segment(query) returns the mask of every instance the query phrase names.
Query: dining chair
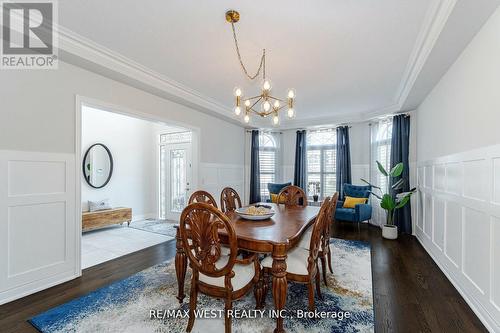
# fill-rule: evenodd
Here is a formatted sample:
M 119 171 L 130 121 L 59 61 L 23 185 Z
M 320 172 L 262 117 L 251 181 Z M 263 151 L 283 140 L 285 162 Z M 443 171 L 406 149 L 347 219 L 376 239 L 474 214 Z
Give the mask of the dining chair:
M 281 204 L 282 202 L 286 205 L 292 205 L 307 206 L 307 197 L 304 191 L 300 187 L 292 185 L 288 185 L 279 192 L 277 199 L 277 203 Z
M 184 250 L 187 255 L 192 272 L 189 308 L 189 317 L 187 332 L 191 332 L 194 324 L 198 293 L 200 292 L 206 295 L 225 300 L 225 333 L 231 333 L 231 318 L 227 312 L 232 309 L 232 302 L 244 296 L 260 278 L 260 266 L 257 254 L 241 259 L 237 258 L 237 240 L 235 232 L 228 217 L 218 209 L 207 203 L 194 203 L 187 206 L 182 212 L 180 220 L 180 235 L 182 239 Z M 222 229 L 226 232 L 230 251 L 228 255 L 222 254 L 219 233 Z
M 237 192 L 233 188 L 229 187 L 225 187 L 222 191 L 221 193 L 220 202 L 222 212 L 227 213 L 225 212 L 233 211 L 237 209 L 242 207 L 242 205 L 240 197 Z
M 189 199 L 188 204 L 197 203 L 206 203 L 218 208 L 217 204 L 215 200 L 211 194 L 207 192 L 202 190 L 198 190 L 191 195 Z
M 321 237 L 321 249 L 319 253 L 319 258 L 321 262 L 323 278 L 325 286 L 328 286 L 327 282 L 326 271 L 326 263 L 328 259 L 328 266 L 330 273 L 333 273 L 331 261 L 330 241 L 331 239 L 331 224 L 334 220 L 335 212 L 339 195 L 337 191 L 333 196 L 330 201 L 330 206 L 328 210 L 328 218 L 325 223 L 323 233 Z M 305 249 L 309 249 L 310 241 L 312 233 L 312 228 L 310 227 L 304 234 L 298 246 Z
M 312 228 L 312 232 L 310 240 L 310 245 L 308 250 L 298 246 L 287 253 L 286 264 L 287 268 L 286 277 L 287 281 L 292 281 L 307 284 L 308 290 L 308 303 L 310 311 L 314 311 L 315 307 L 313 282 L 316 284 L 316 292 L 319 298 L 322 299 L 320 287 L 320 277 L 318 267 L 318 259 L 322 244 L 321 240 L 324 233 L 324 225 L 329 217 L 330 199 L 328 196 L 323 202 Z M 272 267 L 273 259 L 267 256 L 261 263 L 263 267 L 263 281 L 267 285 Z M 266 291 L 270 288 L 265 288 Z

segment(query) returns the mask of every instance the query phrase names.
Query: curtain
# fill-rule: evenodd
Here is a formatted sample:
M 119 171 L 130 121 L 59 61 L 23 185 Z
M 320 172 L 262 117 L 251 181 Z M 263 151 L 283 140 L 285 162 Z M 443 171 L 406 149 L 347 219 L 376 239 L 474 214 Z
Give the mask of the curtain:
M 252 204 L 261 201 L 260 188 L 260 174 L 259 151 L 259 130 L 252 130 L 251 137 L 251 149 L 250 182 L 250 190 L 249 203 Z
M 409 177 L 409 151 L 410 129 L 410 115 L 398 115 L 393 117 L 391 148 L 390 161 L 391 168 L 399 163 L 403 163 L 404 167 L 402 175 L 399 177 L 391 180 L 391 185 L 402 178 L 406 179 L 403 188 L 395 192 L 396 193 L 406 192 L 410 190 Z M 410 202 L 403 207 L 395 212 L 395 223 L 398 227 L 398 230 L 403 233 L 411 234 L 412 230 L 411 211 Z
M 351 184 L 351 164 L 350 153 L 349 130 L 349 126 L 341 126 L 336 129 L 337 136 L 336 161 L 336 189 L 339 194 L 339 198 L 343 200 L 344 196 L 343 191 L 343 183 Z
M 296 142 L 295 157 L 294 180 L 294 185 L 295 185 L 301 188 L 307 193 L 306 182 L 307 182 L 306 178 L 307 178 L 306 170 L 307 166 L 306 159 L 307 150 L 306 141 L 306 130 L 300 130 L 296 132 Z
M 387 182 L 387 178 L 380 173 L 375 162 L 378 161 L 383 165 L 385 169 L 388 169 L 390 165 L 391 143 L 392 131 L 392 119 L 385 119 L 378 122 L 370 124 L 370 142 L 371 146 L 370 155 L 370 183 L 381 188 L 386 193 L 388 185 Z M 380 227 L 386 223 L 386 211 L 380 207 L 380 200 L 373 195 L 369 197 L 372 207 L 372 217 L 369 223 Z M 374 187 L 373 191 L 378 192 Z

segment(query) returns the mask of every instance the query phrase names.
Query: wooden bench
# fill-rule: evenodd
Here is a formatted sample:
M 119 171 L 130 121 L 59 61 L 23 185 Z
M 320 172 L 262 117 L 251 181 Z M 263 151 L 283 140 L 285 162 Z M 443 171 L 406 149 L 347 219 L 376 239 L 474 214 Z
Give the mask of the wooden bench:
M 82 212 L 82 230 L 83 232 L 96 229 L 115 224 L 121 224 L 125 222 L 129 225 L 132 219 L 132 209 L 124 207 L 120 207 L 116 208 L 91 212 Z

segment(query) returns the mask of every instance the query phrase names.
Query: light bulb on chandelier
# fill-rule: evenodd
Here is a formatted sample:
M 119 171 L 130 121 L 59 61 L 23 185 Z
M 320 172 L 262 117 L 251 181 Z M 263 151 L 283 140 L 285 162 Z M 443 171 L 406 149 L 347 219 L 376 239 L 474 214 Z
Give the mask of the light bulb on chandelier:
M 289 108 L 287 112 L 288 119 L 289 118 L 291 119 L 294 118 L 295 114 L 295 112 L 293 108 Z
M 275 126 L 279 125 L 279 117 L 277 113 L 275 113 L 275 115 L 273 117 L 272 122 L 273 120 L 273 125 Z
M 266 112 L 267 112 L 271 109 L 271 105 L 269 101 L 266 100 L 262 105 L 263 110 Z
M 244 122 L 248 124 L 250 121 L 250 117 L 248 113 L 246 113 L 244 117 Z
M 236 116 L 239 116 L 241 113 L 241 108 L 242 107 L 236 106 L 234 110 Z

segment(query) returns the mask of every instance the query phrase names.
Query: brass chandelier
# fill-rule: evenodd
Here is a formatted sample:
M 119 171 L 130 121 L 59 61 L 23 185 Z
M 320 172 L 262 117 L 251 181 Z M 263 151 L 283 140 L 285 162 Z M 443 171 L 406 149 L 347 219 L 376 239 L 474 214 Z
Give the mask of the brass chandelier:
M 246 124 L 250 122 L 250 114 L 253 113 L 263 118 L 272 116 L 272 124 L 278 127 L 280 120 L 279 113 L 285 108 L 287 108 L 287 115 L 290 119 L 295 117 L 294 103 L 296 94 L 294 89 L 289 89 L 287 95 L 286 99 L 282 99 L 275 97 L 270 94 L 272 87 L 271 82 L 266 77 L 266 69 L 265 65 L 266 55 L 266 49 L 263 50 L 259 66 L 255 74 L 250 75 L 243 63 L 240 52 L 234 24 L 239 21 L 240 15 L 236 10 L 230 10 L 225 13 L 226 21 L 231 24 L 236 51 L 239 62 L 245 75 L 251 80 L 257 79 L 262 70 L 262 89 L 260 94 L 252 97 L 245 98 L 241 88 L 237 87 L 233 90 L 236 101 L 235 104 L 234 113 L 239 117 L 243 112 L 243 120 Z

